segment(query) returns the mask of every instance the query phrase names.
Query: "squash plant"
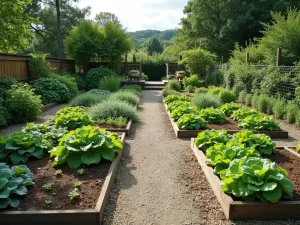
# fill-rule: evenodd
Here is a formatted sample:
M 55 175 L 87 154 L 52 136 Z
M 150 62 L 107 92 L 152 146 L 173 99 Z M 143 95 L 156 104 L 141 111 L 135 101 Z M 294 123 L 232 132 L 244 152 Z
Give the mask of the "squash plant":
M 226 121 L 225 116 L 225 115 L 221 110 L 213 108 L 205 108 L 207 109 L 203 109 L 200 111 L 200 115 L 209 123 L 224 123 Z
M 0 209 L 4 209 L 10 206 L 14 208 L 18 207 L 20 203 L 19 196 L 23 196 L 27 194 L 27 186 L 33 185 L 34 184 L 33 179 L 33 175 L 29 169 L 24 165 L 14 166 L 10 167 L 4 163 L 0 163 Z
M 287 173 L 284 169 L 275 167 L 275 163 L 268 159 L 264 159 L 259 157 L 251 157 L 249 158 L 235 159 L 232 161 L 227 169 L 220 172 L 221 181 L 222 189 L 225 193 L 230 194 L 236 197 L 240 197 L 247 201 L 252 201 L 257 198 L 264 202 L 273 203 L 277 203 L 281 198 L 288 199 L 292 199 L 294 189 L 292 184 L 287 177 Z
M 179 128 L 179 129 L 186 130 L 198 130 L 205 127 L 206 126 L 206 122 L 200 115 L 194 114 L 185 114 L 179 118 L 177 122 L 176 122 Z
M 259 116 L 261 115 L 258 111 L 254 109 L 242 108 L 237 110 L 236 110 L 232 113 L 231 118 L 234 120 L 239 121 L 247 117 L 248 116 L 252 115 Z
M 171 116 L 174 120 L 175 121 L 176 121 L 182 116 L 186 114 L 199 114 L 199 111 L 196 106 L 190 105 L 191 106 L 181 105 L 179 106 L 175 109 L 172 111 Z
M 239 104 L 235 103 L 227 103 L 223 105 L 220 108 L 221 111 L 225 113 L 226 116 L 231 116 L 233 112 L 241 108 L 241 106 Z
M 84 126 L 82 127 L 70 132 L 63 137 L 60 141 L 59 146 L 51 151 L 50 157 L 55 157 L 52 165 L 55 166 L 66 163 L 69 167 L 74 169 L 78 168 L 82 165 L 98 164 L 101 160 L 103 158 L 107 160 L 113 161 L 116 153 L 122 150 L 122 144 L 120 136 L 116 133 L 108 132 L 105 130 L 98 127 L 88 126 Z
M 264 116 L 250 115 L 243 119 L 239 122 L 238 126 L 243 128 L 245 129 L 261 131 L 261 130 L 270 131 L 279 131 L 281 130 L 278 124 L 274 119 L 272 116 Z

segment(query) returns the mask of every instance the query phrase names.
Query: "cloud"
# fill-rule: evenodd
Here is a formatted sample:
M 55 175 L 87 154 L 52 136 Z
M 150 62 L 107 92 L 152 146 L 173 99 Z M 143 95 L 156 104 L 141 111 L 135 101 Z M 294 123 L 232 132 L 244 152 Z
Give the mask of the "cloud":
M 150 29 L 162 30 L 169 29 L 173 29 L 179 26 L 180 19 L 183 15 L 182 11 L 188 0 L 122 0 L 82 0 L 78 3 L 79 7 L 84 7 L 91 6 L 91 18 L 94 18 L 97 13 L 102 12 L 110 12 L 116 14 L 125 28 L 126 27 L 128 31 L 132 31 Z

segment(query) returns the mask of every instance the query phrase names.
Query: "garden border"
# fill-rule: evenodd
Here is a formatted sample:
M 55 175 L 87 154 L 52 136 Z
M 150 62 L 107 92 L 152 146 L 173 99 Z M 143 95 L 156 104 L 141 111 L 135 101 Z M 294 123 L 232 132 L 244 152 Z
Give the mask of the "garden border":
M 188 138 L 197 137 L 198 133 L 201 132 L 205 131 L 207 129 L 199 130 L 180 130 L 177 125 L 173 120 L 169 111 L 168 112 L 168 107 L 166 103 L 163 102 L 165 109 L 167 113 L 172 126 L 174 131 L 177 138 Z M 288 132 L 286 131 L 252 131 L 253 133 L 260 134 L 265 134 L 271 137 L 272 138 L 288 138 Z M 234 134 L 240 132 L 240 130 L 226 130 L 228 134 Z
M 210 185 L 222 208 L 226 218 L 232 220 L 253 220 L 251 219 L 260 220 L 281 220 L 300 219 L 300 201 L 281 201 L 275 204 L 259 202 L 234 201 L 230 196 L 225 194 L 221 188 L 220 180 L 214 173 L 212 168 L 206 165 L 206 157 L 202 151 L 197 148 L 194 144 L 194 137 L 191 140 L 191 148 L 193 151 Z M 276 147 L 281 148 L 287 150 L 286 147 Z M 296 153 L 298 158 L 300 158 L 300 154 Z
M 27 225 L 31 224 L 60 225 L 64 225 L 68 224 L 77 225 L 87 224 L 92 225 L 100 225 L 103 219 L 104 212 L 107 201 L 109 197 L 110 191 L 112 187 L 124 148 L 125 140 L 125 133 L 121 133 L 121 138 L 123 145 L 123 150 L 117 154 L 116 158 L 111 164 L 100 193 L 98 200 L 94 209 L 77 210 L 50 210 L 28 211 L 0 211 L 0 225 Z

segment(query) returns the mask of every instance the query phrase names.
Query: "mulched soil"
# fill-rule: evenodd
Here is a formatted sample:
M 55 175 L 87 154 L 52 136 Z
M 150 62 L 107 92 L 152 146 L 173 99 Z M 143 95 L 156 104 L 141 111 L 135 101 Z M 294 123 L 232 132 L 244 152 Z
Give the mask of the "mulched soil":
M 82 209 L 90 209 L 95 208 L 98 199 L 105 179 L 110 168 L 111 162 L 103 160 L 97 165 L 92 165 L 87 168 L 84 168 L 85 172 L 83 175 L 78 175 L 76 169 L 70 169 L 67 165 L 58 166 L 54 169 L 51 165 L 50 157 L 46 157 L 40 160 L 31 160 L 26 164 L 34 175 L 34 185 L 28 188 L 28 194 L 22 199 L 19 207 L 13 210 L 27 211 L 32 210 L 59 210 Z M 81 187 L 79 188 L 80 196 L 78 199 L 71 201 L 68 196 L 69 192 L 74 188 L 74 182 L 77 180 L 81 182 Z M 48 192 L 43 187 L 46 183 L 50 183 L 54 183 L 52 191 Z M 62 170 L 62 176 L 55 176 L 55 170 L 60 169 Z M 53 203 L 49 206 L 45 205 L 45 200 L 51 200 Z
M 214 129 L 218 130 L 222 129 L 227 130 L 240 130 L 242 129 L 238 127 L 238 122 L 233 120 L 229 117 L 226 117 L 226 122 L 224 123 L 211 124 L 207 124 L 207 128 L 204 129 Z
M 107 128 L 105 129 L 110 128 L 121 128 L 119 129 L 123 128 L 126 128 L 126 124 L 125 126 L 119 126 L 106 123 L 97 123 L 96 125 L 100 127 L 101 128 Z

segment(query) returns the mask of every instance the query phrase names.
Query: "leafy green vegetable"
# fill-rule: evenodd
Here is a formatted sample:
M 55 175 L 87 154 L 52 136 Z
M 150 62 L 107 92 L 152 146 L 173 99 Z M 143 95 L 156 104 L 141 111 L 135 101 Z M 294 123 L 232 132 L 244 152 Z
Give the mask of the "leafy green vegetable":
M 52 149 L 52 145 L 45 139 L 42 136 L 24 132 L 15 132 L 10 135 L 7 139 L 1 137 L 0 152 L 0 160 L 10 161 L 14 164 L 26 163 L 30 157 L 34 157 L 40 160 L 44 156 L 44 152 L 45 153 Z
M 0 209 L 4 209 L 10 206 L 14 208 L 18 207 L 20 203 L 19 196 L 22 196 L 27 194 L 27 189 L 26 187 L 34 184 L 33 179 L 33 175 L 29 169 L 25 165 L 13 166 L 10 169 L 9 166 L 4 163 L 0 163 Z
M 177 100 L 182 101 L 191 102 L 191 99 L 189 97 L 177 95 L 168 95 L 164 100 L 164 101 L 167 105 L 174 101 L 179 101 Z
M 232 113 L 231 118 L 234 120 L 239 121 L 247 117 L 247 116 L 254 115 L 258 116 L 261 115 L 257 110 L 253 109 L 242 108 L 238 110 L 237 110 Z
M 187 106 L 185 107 L 194 106 L 189 102 L 179 100 L 175 100 L 177 101 L 174 101 L 168 104 L 168 112 L 169 110 L 172 114 L 173 110 L 174 110 L 180 106 Z
M 281 130 L 277 122 L 270 116 L 264 116 L 250 115 L 243 119 L 239 122 L 238 126 L 244 128 L 244 129 L 255 130 L 275 131 L 279 131 Z
M 108 132 L 103 129 L 96 127 L 89 126 L 85 126 L 70 132 L 61 139 L 58 147 L 50 152 L 51 153 L 50 157 L 55 157 L 54 161 L 52 165 L 55 166 L 62 164 L 67 163 L 70 168 L 76 169 L 82 165 L 98 164 L 101 160 L 101 158 L 112 161 L 115 157 L 115 153 L 116 153 L 122 150 L 122 143 L 120 137 L 117 133 Z
M 197 137 L 194 141 L 194 143 L 198 149 L 202 150 L 205 153 L 210 146 L 213 146 L 218 143 L 222 143 L 225 144 L 230 140 L 231 136 L 232 135 L 227 134 L 227 131 L 223 130 L 206 130 L 202 132 L 199 132 Z
M 207 109 L 203 109 L 200 111 L 200 115 L 209 123 L 224 123 L 226 121 L 225 116 L 225 115 L 221 110 L 212 108 L 205 108 Z
M 226 116 L 231 116 L 234 111 L 239 109 L 242 107 L 238 104 L 234 103 L 227 103 L 223 105 L 220 108 L 220 110 L 224 112 Z
M 194 114 L 186 114 L 182 116 L 181 116 L 177 122 L 176 122 L 179 128 L 179 129 L 186 130 L 198 130 L 205 127 L 206 126 L 206 122 L 200 115 Z
M 236 197 L 240 197 L 247 201 L 248 200 L 254 200 L 257 198 L 264 202 L 277 203 L 281 198 L 288 199 L 292 199 L 294 190 L 293 186 L 287 177 L 287 173 L 284 169 L 275 167 L 275 163 L 268 159 L 264 159 L 257 157 L 251 157 L 249 158 L 235 159 L 230 163 L 229 168 L 220 172 L 221 181 L 222 189 L 225 193 L 231 194 Z
M 197 107 L 190 105 L 192 106 L 181 105 L 179 106 L 175 109 L 172 111 L 171 116 L 174 120 L 175 121 L 176 121 L 182 116 L 186 114 L 199 114 L 199 109 L 198 111 Z
M 236 146 L 225 145 L 222 143 L 218 143 L 213 146 L 209 147 L 206 153 L 206 159 L 207 157 L 206 163 L 214 168 L 214 173 L 218 174 L 223 170 L 228 168 L 230 163 L 233 159 L 239 159 L 245 157 L 249 158 L 250 157 L 260 157 L 259 153 L 254 147 L 250 148 L 246 148 L 242 145 Z
M 276 152 L 276 144 L 272 141 L 270 137 L 264 134 L 255 134 L 252 132 L 247 130 L 243 130 L 233 135 L 233 139 L 232 141 L 240 144 L 244 144 L 246 148 L 247 147 L 254 147 L 262 154 L 264 154 L 271 155 L 271 154 Z

